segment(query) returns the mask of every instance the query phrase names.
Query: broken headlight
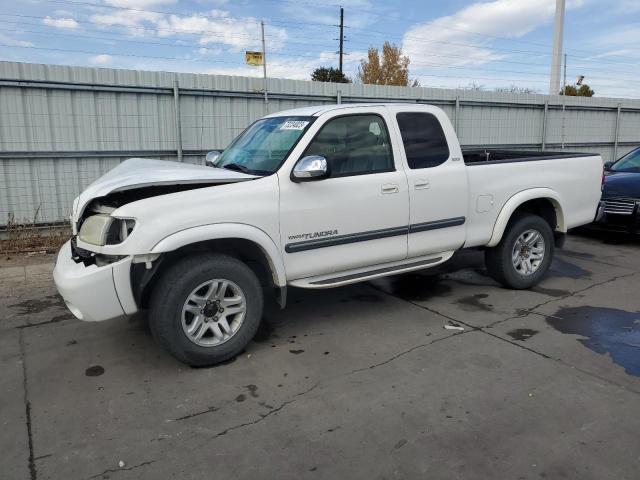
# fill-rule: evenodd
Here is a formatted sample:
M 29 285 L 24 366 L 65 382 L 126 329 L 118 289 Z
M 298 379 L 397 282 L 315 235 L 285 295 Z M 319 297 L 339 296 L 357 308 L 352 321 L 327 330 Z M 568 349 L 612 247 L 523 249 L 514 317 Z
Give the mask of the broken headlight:
M 107 214 L 98 214 L 86 218 L 80 228 L 78 236 L 80 240 L 86 243 L 99 246 L 119 244 L 125 240 L 131 233 L 135 225 L 135 220 L 117 218 Z

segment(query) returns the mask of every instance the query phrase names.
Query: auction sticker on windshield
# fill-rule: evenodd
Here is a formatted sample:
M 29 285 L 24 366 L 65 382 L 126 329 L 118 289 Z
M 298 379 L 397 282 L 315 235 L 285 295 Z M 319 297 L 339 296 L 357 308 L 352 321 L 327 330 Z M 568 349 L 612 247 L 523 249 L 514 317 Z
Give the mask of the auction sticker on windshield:
M 280 128 L 280 130 L 302 130 L 307 126 L 309 122 L 307 121 L 295 121 L 292 120 L 284 122 Z

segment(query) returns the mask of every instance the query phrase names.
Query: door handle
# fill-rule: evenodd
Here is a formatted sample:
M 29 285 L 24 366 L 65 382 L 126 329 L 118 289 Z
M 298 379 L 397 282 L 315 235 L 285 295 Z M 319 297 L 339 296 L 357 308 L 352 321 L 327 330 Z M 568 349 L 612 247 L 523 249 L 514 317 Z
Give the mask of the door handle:
M 415 190 L 426 189 L 430 188 L 430 184 L 428 180 L 424 179 L 419 179 L 421 180 L 416 180 L 414 183 L 414 188 Z
M 381 188 L 381 189 L 382 194 L 389 194 L 398 193 L 399 189 L 398 185 L 394 184 L 383 184 Z

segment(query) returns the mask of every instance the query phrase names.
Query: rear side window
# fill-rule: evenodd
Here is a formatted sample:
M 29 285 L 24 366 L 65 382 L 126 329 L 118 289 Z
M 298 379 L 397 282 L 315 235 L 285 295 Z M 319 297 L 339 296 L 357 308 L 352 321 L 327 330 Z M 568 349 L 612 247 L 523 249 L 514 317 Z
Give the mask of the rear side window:
M 328 163 L 330 176 L 335 177 L 384 172 L 393 170 L 393 157 L 387 129 L 385 123 L 379 115 L 350 115 L 336 118 L 329 121 L 325 124 L 306 150 L 304 155 L 320 155 L 326 158 Z
M 444 163 L 449 157 L 449 148 L 443 131 L 440 123 L 434 115 L 428 113 L 416 112 L 397 113 L 397 119 L 399 126 L 409 167 L 411 169 L 418 169 L 434 167 Z

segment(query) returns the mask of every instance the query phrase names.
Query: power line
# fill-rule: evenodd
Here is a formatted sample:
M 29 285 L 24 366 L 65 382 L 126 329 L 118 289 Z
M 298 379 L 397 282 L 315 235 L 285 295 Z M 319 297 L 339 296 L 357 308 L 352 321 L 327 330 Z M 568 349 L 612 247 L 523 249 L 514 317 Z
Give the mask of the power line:
M 258 37 L 239 33 L 220 35 L 220 32 L 208 30 L 183 30 L 160 28 L 157 30 L 162 33 L 169 32 L 192 35 L 197 34 L 207 35 L 209 37 L 222 38 L 221 42 L 210 42 L 216 44 L 229 42 L 224 42 L 224 38 L 233 37 L 237 37 L 251 39 L 258 43 Z M 505 63 L 521 65 L 537 65 L 546 66 L 546 64 L 535 64 L 530 61 L 522 62 L 499 58 L 488 60 L 492 63 Z M 182 45 L 165 42 L 146 42 L 129 40 L 119 37 L 112 39 L 119 41 L 153 45 L 153 44 L 179 47 Z M 423 56 L 442 58 L 456 58 L 468 60 L 469 56 L 450 54 L 445 55 L 432 53 L 424 53 Z M 451 42 L 435 41 L 430 42 L 431 43 L 443 43 L 483 49 L 489 47 L 476 45 Z M 40 23 L 21 22 L 13 20 L 0 20 L 0 22 L 19 25 L 42 26 Z M 0 13 L 0 16 L 16 16 L 20 18 L 29 18 L 42 20 L 45 18 L 37 16 Z M 534 53 L 540 56 L 550 55 L 540 52 L 534 52 L 503 49 L 497 49 L 511 52 Z M 309 42 L 299 42 L 287 41 L 287 44 L 309 46 Z M 624 65 L 637 65 L 623 62 L 600 60 L 603 62 Z M 632 72 L 619 70 L 611 70 L 615 72 L 626 73 L 636 76 L 636 72 Z M 73 35 L 59 32 L 49 32 L 48 35 Z M 145 31 L 152 30 L 146 27 L 127 27 Z M 199 48 L 208 48 L 209 42 L 196 45 Z M 318 44 L 313 44 L 314 47 L 322 46 L 330 48 L 330 45 Z M 100 37 L 86 35 L 87 38 L 91 38 L 100 39 Z M 411 65 L 420 65 L 420 62 L 413 61 Z M 79 23 L 93 25 L 89 22 L 79 21 Z M 599 61 L 592 59 L 583 59 L 587 61 L 594 62 Z M 585 66 L 576 64 L 575 67 L 585 68 Z M 108 37 L 103 37 L 104 40 L 112 40 Z M 434 64 L 428 64 L 428 66 L 438 66 Z M 38 34 L 38 32 L 31 31 L 31 33 Z M 275 40 L 280 40 L 277 36 Z M 298 56 L 306 56 L 304 55 L 298 54 Z
M 76 5 L 87 6 L 97 8 L 106 8 L 114 10 L 123 10 L 166 15 L 174 15 L 182 17 L 186 17 L 189 15 L 196 15 L 212 19 L 218 21 L 228 22 L 237 21 L 252 23 L 259 25 L 260 21 L 254 18 L 248 17 L 234 17 L 230 16 L 220 17 L 213 16 L 202 12 L 191 12 L 186 14 L 183 12 L 160 10 L 153 10 L 129 7 L 122 7 L 110 5 L 68 0 L 44 0 L 49 2 Z M 551 45 L 478 32 L 466 29 L 449 26 L 443 26 L 431 21 L 421 21 L 422 25 L 428 25 L 448 31 L 453 30 L 488 38 L 533 45 L 549 49 Z M 313 26 L 324 28 L 330 25 L 324 23 L 314 22 L 295 22 L 289 21 L 285 22 L 274 20 L 268 22 L 268 24 L 276 26 L 282 25 L 286 26 L 301 25 L 306 27 Z M 315 3 L 298 0 L 266 0 L 273 2 L 303 4 L 318 7 L 327 7 L 331 6 L 340 8 L 340 4 L 327 4 L 319 5 Z M 394 15 L 386 14 L 382 14 L 375 11 L 359 7 L 358 11 L 367 13 L 385 18 L 394 17 Z M 411 19 L 405 19 L 396 15 L 395 18 L 409 24 L 415 24 L 415 20 Z M 376 32 L 368 28 L 345 26 L 348 28 L 369 32 Z M 399 38 L 398 36 L 389 32 L 378 31 L 376 33 Z M 586 52 L 591 56 L 594 52 L 585 50 L 571 50 L 575 52 Z M 617 56 L 620 58 L 626 58 L 637 61 L 638 59 L 634 57 L 624 56 Z M 405 36 L 402 38 L 411 38 L 418 39 L 421 37 L 411 36 Z M 497 49 L 495 46 L 490 48 Z
M 237 37 L 258 40 L 250 35 L 240 33 L 224 34 L 215 30 L 189 30 L 171 29 L 160 27 L 152 28 L 140 26 L 122 26 L 129 29 L 140 29 L 144 31 L 154 31 L 160 34 L 170 32 L 192 35 L 197 34 L 202 34 L 214 37 L 233 38 Z M 472 71 L 521 74 L 529 76 L 546 76 L 546 74 L 527 71 L 521 71 L 489 69 L 484 67 L 472 67 L 452 65 L 444 65 L 415 61 L 411 65 L 438 68 Z M 546 56 L 550 54 L 544 52 L 521 50 L 513 50 L 485 45 L 478 45 L 434 40 L 423 37 L 415 37 L 416 41 L 423 43 L 431 43 L 448 44 L 476 48 L 509 51 L 515 53 L 532 53 L 539 56 Z M 164 42 L 149 42 L 105 37 L 77 36 L 81 38 L 92 38 L 99 40 L 127 42 L 150 45 L 192 48 L 193 44 L 175 44 Z M 128 10 L 180 15 L 185 17 L 184 13 L 157 12 L 157 11 L 99 5 L 87 2 L 77 2 L 65 0 L 47 0 L 59 3 L 77 4 L 95 7 L 105 7 L 120 10 Z M 198 59 L 160 56 L 107 53 L 109 55 L 116 56 L 169 60 L 179 60 L 187 62 L 206 62 Z M 14 45 L 0 45 L 9 48 L 31 48 L 45 50 L 93 54 L 104 54 L 104 52 L 97 52 Z M 622 62 L 602 59 L 585 58 L 586 62 L 611 63 L 615 64 L 636 65 Z M 314 55 L 305 55 L 297 52 L 293 55 L 287 55 L 285 50 L 275 55 L 286 57 L 296 57 L 319 58 Z M 44 17 L 16 14 L 0 13 L 0 15 L 43 20 Z M 518 62 L 501 59 L 490 59 L 491 62 L 536 65 L 530 62 Z M 372 31 L 367 29 L 362 36 L 390 35 L 390 33 Z M 419 75 L 425 77 L 458 78 L 467 78 L 448 75 L 430 75 L 426 73 Z M 478 77 L 472 74 L 473 79 L 498 80 L 507 80 L 502 78 L 492 77 Z M 430 56 L 444 58 L 455 58 L 455 55 L 424 54 Z M 293 44 L 321 46 L 315 43 L 286 41 Z M 217 60 L 218 63 L 245 65 L 241 62 L 236 62 Z M 227 21 L 235 17 L 212 17 L 216 21 L 220 20 Z M 237 19 L 242 22 L 255 22 L 255 19 Z M 572 68 L 590 68 L 583 65 L 572 65 Z M 604 87 L 604 88 L 627 89 L 636 89 L 627 87 Z M 207 44 L 198 44 L 197 48 L 209 48 Z M 326 28 L 326 24 L 307 24 L 316 26 Z M 589 79 L 597 80 L 602 77 L 595 77 L 589 74 Z M 66 35 L 57 32 L 47 35 Z M 230 43 L 223 40 L 211 43 Z M 529 82 L 543 83 L 527 78 Z M 466 60 L 469 56 L 456 56 Z M 634 75 L 636 72 L 619 72 Z M 34 34 L 44 34 L 39 32 L 30 32 Z M 280 66 L 290 66 L 281 64 L 273 64 Z M 506 81 L 522 81 L 519 79 Z M 355 27 L 354 30 L 364 30 Z M 10 22 L 18 24 L 21 22 Z M 283 23 L 289 25 L 294 23 Z M 329 55 L 324 52 L 320 54 Z M 211 64 L 208 59 L 206 63 Z M 198 13 L 199 16 L 206 16 Z
M 134 43 L 134 44 L 154 46 L 167 46 L 173 48 L 202 49 L 207 47 L 200 44 L 188 43 L 177 43 L 150 41 L 135 40 L 119 37 L 112 37 L 98 36 L 74 33 L 52 32 L 47 32 L 28 30 L 22 32 L 28 32 L 35 35 L 48 36 L 55 36 L 77 38 L 101 40 L 112 42 Z M 476 70 L 481 71 L 501 73 L 514 73 L 527 75 L 546 76 L 546 72 L 525 71 L 498 69 L 494 69 L 472 65 L 468 66 L 448 65 L 444 65 L 435 63 L 415 61 L 410 64 L 421 67 L 429 67 L 470 71 Z M 281 50 L 274 52 L 276 56 L 311 58 L 318 59 L 318 55 L 303 54 L 298 52 L 293 52 L 289 50 Z M 530 62 L 506 62 L 524 65 L 546 67 L 546 65 L 540 64 L 533 64 Z M 452 57 L 459 58 L 467 58 L 462 56 L 446 55 L 441 55 L 433 54 L 434 56 L 448 58 Z M 635 76 L 636 72 L 622 71 L 618 70 L 619 73 L 626 73 Z M 0 28 L 0 31 L 13 31 L 13 30 Z M 591 80 L 599 77 L 590 75 Z M 580 70 L 587 73 L 592 70 L 585 70 Z M 632 81 L 635 77 L 626 77 Z M 309 45 L 307 42 L 303 45 Z M 572 65 L 572 68 L 578 66 Z
M 46 36 L 55 36 L 76 38 L 101 40 L 122 42 L 153 46 L 166 46 L 174 48 L 200 49 L 205 48 L 202 44 L 184 43 L 175 44 L 177 43 L 135 40 L 119 37 L 113 37 L 97 36 L 73 33 L 32 31 L 26 31 L 35 35 Z M 445 69 L 450 69 L 472 71 L 521 74 L 531 76 L 546 76 L 546 72 L 525 71 L 487 68 L 478 66 L 468 66 L 444 65 L 436 63 L 422 62 L 412 62 L 412 65 Z M 275 51 L 273 55 L 280 56 L 298 58 L 296 57 L 319 59 L 319 55 L 311 55 L 287 50 Z M 600 77 L 589 75 L 589 79 L 604 79 Z M 0 28 L 0 31 L 12 31 L 14 30 Z M 634 72 L 619 72 L 634 75 Z M 527 65 L 526 61 L 517 63 Z M 633 79 L 631 76 L 627 79 Z M 537 65 L 543 66 L 541 63 Z M 186 57 L 185 60 L 190 60 Z
M 187 58 L 165 56 L 157 56 L 104 52 L 100 52 L 84 50 L 79 50 L 45 47 L 8 45 L 0 43 L 0 47 L 5 47 L 52 51 L 66 53 L 74 53 L 94 55 L 108 55 L 118 57 L 127 57 L 162 60 L 177 60 L 187 62 L 204 63 L 211 65 L 212 61 Z M 421 74 L 420 77 L 446 78 L 453 79 L 476 80 L 489 80 L 493 81 L 518 82 L 523 79 L 509 79 L 501 77 L 492 77 L 472 76 L 474 77 L 434 74 Z M 242 62 L 217 60 L 213 63 L 219 63 L 235 65 L 246 65 Z M 546 80 L 538 80 L 528 79 L 528 82 L 535 83 L 546 83 Z M 271 63 L 271 65 L 284 67 L 288 67 L 291 64 Z M 612 87 L 618 89 L 637 90 L 635 87 Z M 530 71 L 525 73 L 530 76 Z
M 545 52 L 526 50 L 517 50 L 480 44 L 465 43 L 428 39 L 424 37 L 410 36 L 400 36 L 386 32 L 350 27 L 359 30 L 363 30 L 362 36 L 367 36 L 376 38 L 380 35 L 386 35 L 392 38 L 401 39 L 408 38 L 423 44 L 439 44 L 459 46 L 480 49 L 489 49 L 513 53 L 532 54 L 540 56 L 549 56 L 549 52 Z M 140 26 L 126 26 L 125 28 L 145 31 L 154 31 L 159 34 L 163 34 L 168 32 L 188 34 L 192 35 L 197 34 L 201 34 L 214 37 L 230 36 L 232 37 L 236 36 L 248 38 L 259 41 L 259 37 L 239 33 L 229 34 L 220 34 L 220 32 L 215 30 L 189 30 L 173 29 L 162 27 L 151 28 Z M 597 61 L 601 63 L 622 64 L 634 66 L 637 64 L 603 59 L 596 60 L 591 58 L 572 55 L 573 58 L 577 58 L 592 62 Z M 102 5 L 98 5 L 106 8 L 110 8 L 157 13 L 173 14 L 185 16 L 184 14 L 130 8 L 124 8 Z M 44 20 L 44 17 L 15 14 L 0 13 L 0 16 L 12 16 Z M 95 5 L 87 2 L 77 2 L 66 0 L 46 0 L 64 3 L 70 3 L 86 5 Z M 308 23 L 305 25 L 314 25 L 318 28 L 322 28 L 326 29 L 327 24 L 312 24 Z M 233 17 L 214 17 L 215 20 L 220 20 L 221 18 L 234 19 L 241 21 L 246 20 Z M 281 25 L 289 25 L 296 22 L 285 22 Z M 81 21 L 80 23 L 94 25 L 94 23 Z M 358 42 L 359 45 L 365 45 L 365 42 Z M 491 59 L 492 62 L 499 61 L 498 59 Z M 246 21 L 254 22 L 253 18 Z M 109 25 L 112 26 L 121 27 L 121 25 Z M 305 42 L 297 42 L 302 45 Z M 468 58 L 468 56 L 464 56 L 461 58 Z M 502 62 L 507 63 L 506 59 Z M 277 36 L 276 39 L 280 40 Z
M 343 7 L 340 7 L 340 13 L 339 36 L 339 71 L 341 76 L 343 73 L 343 56 L 344 50 L 343 52 L 344 36 L 344 11 Z

